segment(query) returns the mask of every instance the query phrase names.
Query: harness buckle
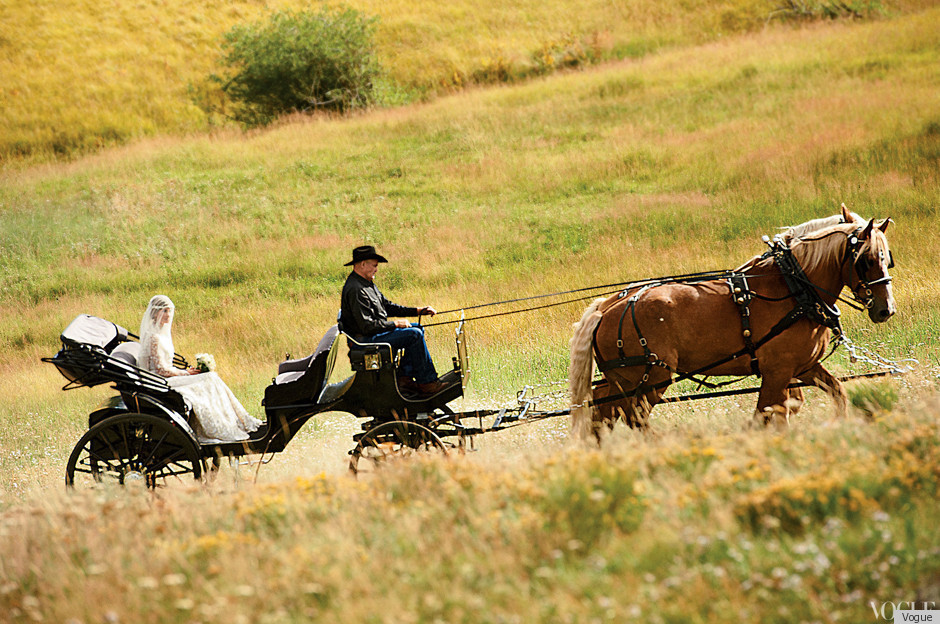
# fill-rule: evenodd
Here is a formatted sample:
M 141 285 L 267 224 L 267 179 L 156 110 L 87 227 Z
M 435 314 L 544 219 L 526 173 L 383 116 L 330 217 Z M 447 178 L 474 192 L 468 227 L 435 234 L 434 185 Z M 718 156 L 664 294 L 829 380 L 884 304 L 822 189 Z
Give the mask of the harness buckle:
M 618 349 L 622 349 L 623 345 L 623 343 L 622 339 L 618 339 L 617 341 L 617 345 Z
M 639 340 L 640 345 L 644 347 L 646 347 L 648 343 L 645 337 L 640 337 Z

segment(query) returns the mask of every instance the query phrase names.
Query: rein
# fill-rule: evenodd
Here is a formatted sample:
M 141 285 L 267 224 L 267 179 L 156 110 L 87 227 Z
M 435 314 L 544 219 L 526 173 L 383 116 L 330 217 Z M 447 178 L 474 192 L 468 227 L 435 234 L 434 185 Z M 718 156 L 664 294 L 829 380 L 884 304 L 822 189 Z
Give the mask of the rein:
M 579 302 L 602 296 L 609 296 L 619 292 L 624 292 L 648 284 L 657 285 L 669 283 L 706 281 L 728 273 L 727 271 L 708 271 L 625 282 L 620 282 L 526 297 L 492 302 L 437 312 L 438 315 L 454 313 L 521 302 L 605 289 L 615 289 L 558 302 L 554 302 L 527 308 L 494 313 L 465 318 L 423 324 L 423 327 L 432 327 L 485 319 L 527 312 Z

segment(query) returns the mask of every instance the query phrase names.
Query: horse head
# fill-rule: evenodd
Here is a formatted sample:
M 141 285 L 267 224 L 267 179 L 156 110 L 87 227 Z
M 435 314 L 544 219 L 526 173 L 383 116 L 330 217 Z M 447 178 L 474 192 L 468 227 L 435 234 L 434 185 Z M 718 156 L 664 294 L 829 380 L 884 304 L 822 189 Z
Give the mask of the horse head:
M 858 228 L 849 238 L 849 250 L 853 267 L 848 283 L 856 300 L 866 307 L 871 321 L 875 323 L 885 322 L 897 312 L 888 269 L 893 268 L 894 262 L 885 234 L 891 219 L 886 219 L 876 225 L 874 218 L 862 228 Z

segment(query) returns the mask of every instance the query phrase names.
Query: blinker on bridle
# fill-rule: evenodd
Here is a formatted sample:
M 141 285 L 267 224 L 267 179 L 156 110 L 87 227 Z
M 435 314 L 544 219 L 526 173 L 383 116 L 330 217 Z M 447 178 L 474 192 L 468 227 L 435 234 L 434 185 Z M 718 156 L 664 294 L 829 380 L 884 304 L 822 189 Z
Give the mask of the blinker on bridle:
M 872 287 L 881 284 L 891 284 L 892 278 L 886 272 L 883 277 L 870 281 L 866 277 L 872 265 L 871 261 L 868 256 L 862 254 L 863 241 L 859 237 L 864 228 L 860 226 L 848 237 L 848 244 L 846 259 L 852 257 L 858 283 L 852 290 L 853 298 L 867 309 L 871 308 L 873 304 L 873 298 Z M 893 257 L 889 250 L 887 268 L 893 268 L 894 264 Z M 865 294 L 860 294 L 861 290 Z

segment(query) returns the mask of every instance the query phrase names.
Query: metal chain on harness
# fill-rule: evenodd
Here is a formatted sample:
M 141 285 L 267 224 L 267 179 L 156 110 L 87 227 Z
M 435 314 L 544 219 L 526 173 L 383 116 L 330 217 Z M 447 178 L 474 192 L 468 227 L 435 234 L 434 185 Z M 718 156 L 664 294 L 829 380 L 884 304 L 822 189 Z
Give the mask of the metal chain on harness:
M 913 367 L 908 365 L 903 365 L 900 363 L 907 362 L 914 364 L 919 364 L 918 360 L 911 358 L 906 358 L 899 361 L 900 362 L 890 360 L 871 350 L 856 344 L 843 333 L 841 341 L 849 353 L 849 362 L 854 363 L 861 362 L 879 368 L 885 369 L 891 374 L 905 374 L 913 371 Z

